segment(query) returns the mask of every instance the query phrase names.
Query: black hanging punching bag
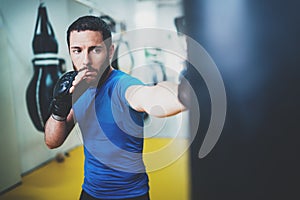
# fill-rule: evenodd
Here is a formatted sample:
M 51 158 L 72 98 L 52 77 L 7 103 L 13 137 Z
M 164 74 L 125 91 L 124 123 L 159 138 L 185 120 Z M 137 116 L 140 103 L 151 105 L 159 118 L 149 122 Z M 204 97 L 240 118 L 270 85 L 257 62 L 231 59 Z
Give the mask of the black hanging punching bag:
M 300 175 L 300 122 L 300 58 L 299 54 L 300 34 L 300 0 L 294 0 L 258 0 L 242 1 L 238 0 L 218 1 L 207 1 L 183 0 L 187 34 L 204 47 L 217 65 L 225 85 L 227 100 L 227 109 L 225 123 L 220 138 L 212 151 L 204 158 L 199 158 L 199 150 L 203 144 L 203 137 L 206 133 L 213 112 L 210 97 L 205 84 L 199 77 L 194 75 L 195 71 L 192 67 L 188 67 L 188 75 L 198 97 L 201 118 L 197 134 L 189 150 L 190 154 L 189 162 L 190 166 L 191 200 L 292 200 L 300 199 L 299 185 Z M 188 44 L 188 55 L 190 60 L 199 58 L 199 53 Z M 190 109 L 191 116 L 195 111 Z M 215 111 L 216 116 L 220 113 Z
M 54 86 L 61 74 L 65 72 L 63 68 L 65 62 L 62 58 L 57 58 L 58 48 L 58 44 L 55 38 L 54 32 L 52 27 L 48 19 L 47 14 L 46 7 L 41 3 L 38 9 L 38 14 L 35 28 L 34 37 L 32 43 L 33 50 L 35 57 L 32 61 L 34 70 L 34 74 L 28 86 L 26 93 L 26 98 L 28 111 L 32 121 L 35 127 L 40 131 L 44 131 L 44 126 L 46 122 L 50 115 L 49 110 L 49 106 L 51 102 L 52 98 L 52 93 Z

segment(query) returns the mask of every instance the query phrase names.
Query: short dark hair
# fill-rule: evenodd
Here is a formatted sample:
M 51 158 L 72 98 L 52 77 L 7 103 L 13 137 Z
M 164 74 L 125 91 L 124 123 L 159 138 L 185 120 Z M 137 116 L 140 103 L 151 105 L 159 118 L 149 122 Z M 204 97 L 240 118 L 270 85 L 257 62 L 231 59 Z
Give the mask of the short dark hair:
M 101 17 L 93 16 L 84 16 L 79 18 L 70 25 L 67 31 L 67 38 L 68 48 L 70 45 L 70 33 L 73 31 L 79 31 L 77 32 L 89 30 L 92 31 L 97 31 L 101 33 L 107 49 L 111 46 L 112 42 L 111 36 L 111 32 L 110 27 L 106 24 L 107 23 L 100 18 Z

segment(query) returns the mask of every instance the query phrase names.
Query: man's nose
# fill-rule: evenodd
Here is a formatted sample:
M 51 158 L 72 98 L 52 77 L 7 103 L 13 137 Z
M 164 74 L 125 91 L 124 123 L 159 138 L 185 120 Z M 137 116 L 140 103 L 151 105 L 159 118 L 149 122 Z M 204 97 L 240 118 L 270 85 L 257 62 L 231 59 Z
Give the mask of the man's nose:
M 83 55 L 83 64 L 84 66 L 88 66 L 92 63 L 91 62 L 90 56 L 88 51 L 85 51 Z

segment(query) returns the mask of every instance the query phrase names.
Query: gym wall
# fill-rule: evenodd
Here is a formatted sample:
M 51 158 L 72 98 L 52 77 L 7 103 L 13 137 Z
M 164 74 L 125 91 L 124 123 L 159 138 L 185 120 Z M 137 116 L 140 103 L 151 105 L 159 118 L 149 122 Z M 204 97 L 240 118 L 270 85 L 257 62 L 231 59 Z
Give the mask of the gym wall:
M 78 129 L 75 129 L 64 145 L 56 150 L 49 150 L 44 143 L 44 135 L 35 128 L 29 116 L 26 104 L 26 89 L 33 75 L 33 66 L 31 62 L 34 56 L 32 49 L 32 42 L 39 3 L 39 1 L 18 1 L 2 0 L 0 9 L 2 26 L 1 29 L 1 66 L 4 70 L 1 73 L 1 100 L 5 103 L 1 108 L 1 120 L 1 125 L 2 129 L 1 134 L 1 164 L 0 168 L 1 176 L 1 186 L 0 191 L 4 190 L 20 181 L 21 175 L 31 171 L 55 156 L 57 152 L 64 152 L 82 143 L 78 133 Z M 69 18 L 68 7 L 74 1 L 45 1 L 49 18 L 53 26 L 59 46 L 58 55 L 66 60 L 68 69 L 70 69 L 70 62 L 68 59 L 67 44 L 66 46 L 65 35 L 66 28 L 72 19 Z

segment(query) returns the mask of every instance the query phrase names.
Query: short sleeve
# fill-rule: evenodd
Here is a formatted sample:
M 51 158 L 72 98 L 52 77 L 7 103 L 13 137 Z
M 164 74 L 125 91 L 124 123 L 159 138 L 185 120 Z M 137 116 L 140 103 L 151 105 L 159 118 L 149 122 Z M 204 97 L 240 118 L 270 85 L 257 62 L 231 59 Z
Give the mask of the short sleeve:
M 128 107 L 129 105 L 129 104 L 125 97 L 126 90 L 131 86 L 136 85 L 144 85 L 144 83 L 143 83 L 138 79 L 128 75 L 123 75 L 119 80 L 117 83 L 116 87 L 118 95 L 121 101 L 125 103 Z
M 136 85 L 144 85 L 141 81 L 137 79 L 126 74 L 121 77 L 118 80 L 115 84 L 115 86 L 111 96 L 111 107 L 114 120 L 118 125 L 118 127 L 127 133 L 131 133 L 129 134 L 135 136 L 142 134 L 143 132 L 143 126 L 144 112 L 140 112 L 136 111 L 130 106 L 125 97 L 126 90 L 131 86 Z

